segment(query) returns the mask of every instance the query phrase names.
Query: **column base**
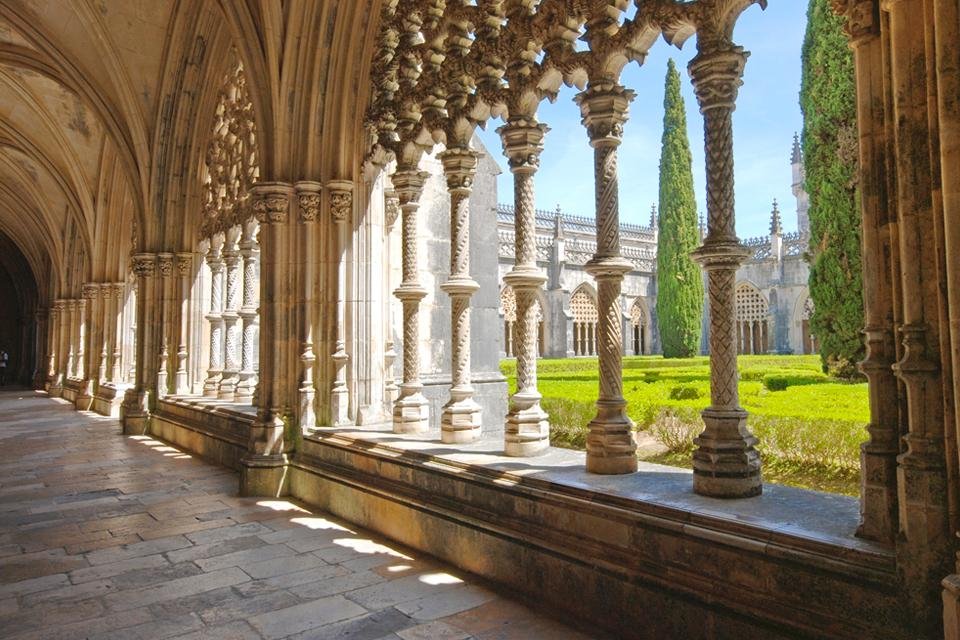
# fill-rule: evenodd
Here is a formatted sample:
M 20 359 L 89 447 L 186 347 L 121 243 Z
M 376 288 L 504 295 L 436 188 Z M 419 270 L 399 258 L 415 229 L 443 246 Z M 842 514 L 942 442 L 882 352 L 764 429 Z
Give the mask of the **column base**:
M 757 439 L 751 435 L 746 426 L 747 413 L 742 410 L 718 410 L 707 408 L 702 414 L 706 429 L 694 442 L 698 446 L 693 455 L 693 491 L 700 495 L 721 498 L 742 498 L 758 496 L 762 493 L 761 460 L 755 446 Z
M 225 376 L 221 381 L 217 393 L 217 398 L 221 400 L 229 401 L 231 402 L 235 400 L 235 391 L 237 386 L 238 378 L 232 375 L 230 376 Z
M 239 381 L 236 386 L 234 394 L 236 402 L 252 402 L 256 385 L 256 380 L 253 372 L 241 372 Z
M 215 375 L 207 378 L 204 382 L 203 392 L 202 393 L 204 397 L 215 398 L 218 396 L 219 388 L 221 379 L 219 375 Z
M 149 416 L 147 394 L 144 392 L 139 392 L 132 388 L 125 393 L 123 402 L 120 407 L 120 419 L 123 435 L 142 435 L 146 434 L 149 427 Z
M 625 401 L 597 401 L 598 414 L 589 424 L 586 449 L 586 469 L 588 473 L 607 475 L 616 475 L 634 473 L 638 468 L 635 444 L 632 433 L 634 425 L 624 412 Z
M 429 403 L 419 390 L 409 395 L 400 397 L 393 406 L 393 433 L 422 434 L 429 431 Z
M 240 481 L 239 494 L 245 497 L 280 497 L 288 494 L 289 486 L 288 459 L 285 454 L 267 456 L 249 455 L 241 460 Z
M 474 442 L 481 437 L 481 422 L 482 412 L 481 408 L 473 399 L 472 394 L 464 397 L 452 390 L 450 400 L 443 408 L 441 415 L 441 442 L 451 444 L 461 444 Z
M 546 451 L 549 447 L 549 426 L 548 415 L 541 409 L 539 393 L 536 397 L 525 397 L 518 393 L 511 398 L 511 405 L 505 421 L 504 450 L 505 455 L 515 457 L 525 457 L 538 455 Z
M 339 383 L 331 392 L 331 401 L 330 408 L 331 426 L 337 427 L 350 425 L 349 412 L 349 394 L 345 385 L 339 386 L 343 383 Z
M 74 403 L 75 409 L 82 411 L 89 411 L 93 402 L 92 385 L 92 381 L 88 379 L 80 382 Z

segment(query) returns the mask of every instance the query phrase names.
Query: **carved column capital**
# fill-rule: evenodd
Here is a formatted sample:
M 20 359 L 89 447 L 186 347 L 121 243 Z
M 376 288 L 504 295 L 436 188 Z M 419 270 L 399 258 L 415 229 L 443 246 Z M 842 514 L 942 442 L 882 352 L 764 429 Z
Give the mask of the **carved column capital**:
M 341 223 L 349 221 L 353 207 L 353 183 L 345 180 L 337 180 L 329 182 L 327 186 L 330 194 L 330 209 L 334 222 Z
M 468 196 L 471 192 L 477 166 L 479 154 L 467 147 L 451 147 L 439 154 L 443 166 L 448 188 L 452 196 Z
M 833 0 L 833 9 L 839 15 L 845 18 L 844 29 L 852 45 L 856 46 L 865 41 L 878 37 L 880 32 L 880 24 L 879 15 L 880 7 L 877 0 Z
M 400 199 L 396 191 L 392 189 L 386 189 L 384 192 L 384 207 L 385 225 L 388 230 L 392 229 L 398 218 L 401 210 L 400 205 Z
M 189 253 L 180 253 L 176 255 L 177 264 L 177 271 L 179 276 L 184 277 L 188 276 L 192 267 L 193 259 L 193 254 Z
M 53 304 L 52 310 L 56 313 L 63 313 L 67 307 L 67 300 L 63 299 L 56 299 Z
M 288 217 L 290 199 L 293 194 L 293 187 L 289 184 L 277 182 L 263 182 L 254 186 L 251 191 L 251 197 L 253 201 L 253 207 L 257 220 L 262 224 L 279 224 L 287 221 Z
M 618 146 L 622 139 L 624 125 L 627 121 L 629 104 L 635 97 L 635 92 L 615 82 L 592 83 L 590 87 L 576 96 L 575 101 L 581 109 L 582 123 L 586 128 L 592 146 Z
M 510 170 L 513 174 L 525 173 L 533 173 L 539 168 L 540 160 L 540 155 L 543 150 L 543 140 L 545 135 L 549 130 L 549 126 L 537 122 L 535 118 L 520 117 L 511 119 L 507 124 L 497 129 L 503 143 L 504 153 L 507 157 Z
M 311 181 L 301 181 L 295 184 L 298 201 L 299 221 L 306 223 L 311 223 L 316 221 L 319 217 L 322 204 L 321 196 L 322 186 L 320 183 Z
M 399 204 L 401 208 L 409 206 L 417 206 L 421 194 L 427 179 L 429 178 L 429 172 L 419 171 L 415 166 L 410 168 L 398 168 L 393 175 L 392 178 L 394 189 L 399 199 Z
M 688 69 L 701 113 L 705 114 L 712 109 L 734 109 L 746 62 L 749 55 L 742 47 L 728 43 L 720 43 L 702 50 L 689 62 Z
M 157 262 L 157 255 L 150 253 L 138 253 L 131 256 L 131 268 L 134 274 L 139 278 L 150 278 L 154 276 L 156 272 Z
M 97 283 L 83 283 L 81 290 L 81 296 L 86 299 L 93 299 L 99 297 L 99 292 L 100 288 Z
M 167 278 L 173 275 L 176 256 L 171 253 L 161 253 L 157 255 L 157 268 L 161 277 Z

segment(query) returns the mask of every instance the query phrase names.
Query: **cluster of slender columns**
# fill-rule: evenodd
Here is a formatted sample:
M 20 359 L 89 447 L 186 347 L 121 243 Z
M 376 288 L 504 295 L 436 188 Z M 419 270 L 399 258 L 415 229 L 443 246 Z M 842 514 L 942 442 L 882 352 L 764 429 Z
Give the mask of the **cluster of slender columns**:
M 205 396 L 229 401 L 252 402 L 257 383 L 256 358 L 258 339 L 259 247 L 257 239 L 257 220 L 251 217 L 242 224 L 232 226 L 225 232 L 213 234 L 207 241 L 206 263 L 210 273 L 210 291 L 209 310 L 206 316 L 209 329 L 209 360 L 203 390 Z M 180 301 L 184 302 L 187 298 L 185 289 Z M 187 350 L 181 338 L 182 352 Z
M 754 320 L 750 321 L 737 321 L 737 336 L 738 352 L 742 354 L 763 354 L 767 352 L 769 347 L 769 323 L 764 320 Z

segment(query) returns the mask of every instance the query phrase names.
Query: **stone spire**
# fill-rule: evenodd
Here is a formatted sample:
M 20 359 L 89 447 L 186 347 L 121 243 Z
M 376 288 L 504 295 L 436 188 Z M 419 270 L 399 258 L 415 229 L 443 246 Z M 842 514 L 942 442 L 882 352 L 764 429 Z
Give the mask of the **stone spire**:
M 655 203 L 651 205 L 650 220 L 650 228 L 654 230 L 658 229 L 657 212 L 657 206 Z
M 782 222 L 777 200 L 773 199 L 773 207 L 771 212 L 770 225 L 770 231 L 771 235 L 781 236 L 783 232 Z
M 699 215 L 699 224 L 698 222 L 699 237 L 702 242 L 706 234 L 706 229 L 704 216 L 702 212 Z
M 803 164 L 803 155 L 799 137 L 795 132 L 794 136 L 793 145 L 791 156 L 792 174 L 792 193 L 796 199 L 797 223 L 797 228 L 800 233 L 806 235 L 809 233 L 809 219 L 808 215 L 809 205 L 809 199 L 804 187 L 805 175 Z

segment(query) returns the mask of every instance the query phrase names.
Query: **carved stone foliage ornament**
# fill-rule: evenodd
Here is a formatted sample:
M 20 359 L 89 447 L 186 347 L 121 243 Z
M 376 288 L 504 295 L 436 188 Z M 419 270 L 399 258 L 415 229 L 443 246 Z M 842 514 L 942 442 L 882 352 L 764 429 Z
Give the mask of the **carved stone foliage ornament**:
M 256 130 L 252 103 L 250 99 L 243 66 L 232 48 L 228 69 L 222 80 L 211 133 L 205 156 L 203 219 L 201 223 L 201 236 L 205 237 L 243 222 L 250 214 L 248 206 L 249 188 L 259 179 L 259 168 Z
M 265 193 L 255 199 L 253 207 L 257 218 L 261 224 L 276 223 L 282 223 L 287 219 L 289 203 L 287 196 L 281 194 Z
M 332 188 L 330 192 L 330 201 L 331 213 L 335 222 L 343 222 L 349 220 L 353 202 L 352 193 L 348 190 L 340 188 Z
M 321 198 L 319 194 L 315 193 L 302 193 L 298 195 L 298 201 L 300 216 L 300 220 L 304 222 L 313 222 L 317 220 L 321 204 Z

